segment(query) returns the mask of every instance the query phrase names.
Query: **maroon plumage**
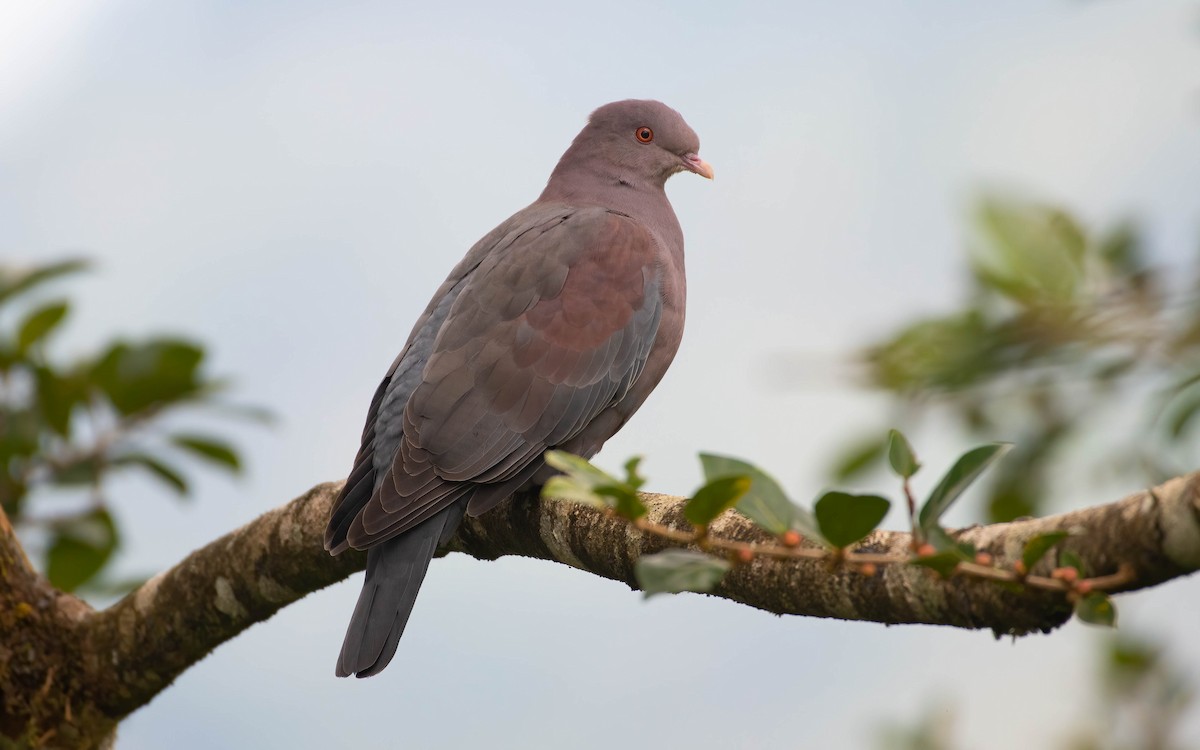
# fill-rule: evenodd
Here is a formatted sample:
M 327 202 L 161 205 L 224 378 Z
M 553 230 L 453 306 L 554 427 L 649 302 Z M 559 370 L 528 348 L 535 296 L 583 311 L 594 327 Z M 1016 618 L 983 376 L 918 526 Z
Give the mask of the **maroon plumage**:
M 659 102 L 627 99 L 598 109 L 561 159 L 540 198 L 482 238 L 450 274 L 424 312 L 372 401 L 355 465 L 332 511 L 324 542 L 334 555 L 348 548 L 369 549 L 366 580 L 339 658 L 337 675 L 369 676 L 381 670 L 392 657 L 434 550 L 451 536 L 465 512 L 477 516 L 525 485 L 543 481 L 550 473 L 541 456 L 553 447 L 590 457 L 628 420 L 663 376 L 679 345 L 683 327 L 685 291 L 682 233 L 662 187 L 669 176 L 684 169 L 712 178 L 711 168 L 698 157 L 698 138 L 677 113 Z

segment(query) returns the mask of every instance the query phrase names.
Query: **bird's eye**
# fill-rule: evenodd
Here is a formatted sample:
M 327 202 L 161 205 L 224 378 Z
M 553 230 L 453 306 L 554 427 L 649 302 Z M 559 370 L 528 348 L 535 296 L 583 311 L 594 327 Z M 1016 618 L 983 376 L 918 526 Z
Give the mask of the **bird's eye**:
M 652 141 L 654 136 L 651 128 L 643 126 L 638 128 L 636 131 L 636 139 L 643 143 L 648 143 Z

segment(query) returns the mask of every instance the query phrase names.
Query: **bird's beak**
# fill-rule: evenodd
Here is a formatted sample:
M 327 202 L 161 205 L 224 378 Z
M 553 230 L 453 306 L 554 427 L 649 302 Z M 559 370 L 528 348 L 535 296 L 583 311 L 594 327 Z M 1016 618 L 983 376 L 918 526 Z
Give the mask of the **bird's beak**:
M 685 168 L 692 172 L 711 180 L 714 178 L 714 171 L 712 166 L 694 153 L 688 153 L 683 156 Z

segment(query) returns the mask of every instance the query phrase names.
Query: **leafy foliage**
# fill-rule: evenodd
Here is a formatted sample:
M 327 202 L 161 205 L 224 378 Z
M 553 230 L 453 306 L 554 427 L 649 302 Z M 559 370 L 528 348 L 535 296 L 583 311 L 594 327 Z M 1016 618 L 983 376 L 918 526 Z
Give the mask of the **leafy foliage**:
M 946 578 L 965 571 L 1017 590 L 1026 585 L 1052 589 L 1070 597 L 1081 620 L 1096 624 L 1115 624 L 1115 608 L 1095 580 L 1087 580 L 1081 562 L 1068 550 L 1060 552 L 1060 567 L 1073 566 L 1070 576 L 1056 580 L 1027 578 L 1028 569 L 1068 535 L 1064 532 L 1047 533 L 1027 540 L 1021 560 L 1009 569 L 995 568 L 990 555 L 980 555 L 972 544 L 958 540 L 939 524 L 942 513 L 1009 449 L 1005 444 L 983 445 L 960 456 L 938 484 L 920 512 L 919 525 L 908 482 L 920 467 L 906 437 L 894 429 L 888 435 L 889 462 L 902 480 L 914 527 L 912 555 L 857 554 L 852 548 L 880 526 L 892 504 L 885 496 L 830 490 L 819 496 L 812 513 L 792 502 L 778 484 L 760 468 L 737 458 L 701 454 L 706 481 L 684 504 L 683 516 L 693 529 L 689 532 L 643 518 L 648 511 L 636 493 L 645 480 L 637 473 L 640 458 L 626 462 L 626 479 L 619 479 L 578 456 L 555 450 L 545 453 L 546 463 L 564 473 L 551 478 L 542 489 L 542 496 L 589 505 L 625 519 L 643 531 L 679 543 L 694 545 L 696 549 L 671 549 L 639 559 L 634 573 L 646 594 L 711 591 L 734 565 L 751 563 L 757 554 L 796 559 L 823 560 L 832 565 L 847 565 L 864 575 L 873 575 L 880 564 L 907 564 L 928 569 Z M 711 537 L 707 526 L 731 507 L 775 538 L 775 543 L 736 543 Z M 801 548 L 801 532 L 824 547 Z
M 645 515 L 647 509 L 637 496 L 637 489 L 645 482 L 638 473 L 639 459 L 634 459 L 625 464 L 627 479 L 621 480 L 596 467 L 585 459 L 566 452 L 553 450 L 545 453 L 545 462 L 565 475 L 553 477 L 543 488 L 543 495 L 564 499 L 600 508 L 608 508 L 625 518 L 635 520 Z
M 1027 541 L 1024 547 L 1022 557 L 1022 563 L 1027 571 L 1032 571 L 1035 565 L 1056 545 L 1069 536 L 1068 532 L 1059 531 L 1034 536 Z
M 204 347 L 180 338 L 160 336 L 140 341 L 116 340 L 71 362 L 60 362 L 49 354 L 54 338 L 70 316 L 71 304 L 64 300 L 43 301 L 37 296 L 49 283 L 87 269 L 83 261 L 72 260 L 24 269 L 0 267 L 0 505 L 16 527 L 38 527 L 46 533 L 45 570 L 52 583 L 68 592 L 84 587 L 111 589 L 101 575 L 120 547 L 120 530 L 106 503 L 105 480 L 114 472 L 136 470 L 154 478 L 180 496 L 187 496 L 190 481 L 178 464 L 180 455 L 190 455 L 231 473 L 241 469 L 238 451 L 220 438 L 187 434 L 161 439 L 155 429 L 165 417 L 186 406 L 215 406 L 223 385 L 204 374 Z M 83 490 L 87 496 L 86 507 L 53 512 L 65 489 Z
M 990 465 L 1003 456 L 1010 446 L 1003 444 L 992 444 L 975 448 L 959 458 L 934 489 L 921 509 L 918 519 L 921 529 L 927 534 L 933 531 L 939 524 L 942 516 L 958 498 Z
M 700 458 L 707 481 L 730 476 L 745 476 L 751 478 L 751 486 L 737 504 L 737 511 L 774 535 L 792 530 L 814 537 L 819 537 L 817 526 L 810 513 L 793 503 L 774 479 L 758 467 L 739 459 L 711 454 L 701 454 Z
M 970 293 L 958 309 L 908 324 L 863 351 L 869 384 L 892 395 L 896 410 L 913 426 L 923 417 L 936 418 L 941 432 L 947 420 L 969 439 L 1009 438 L 1017 445 L 983 488 L 987 520 L 995 522 L 1044 513 L 1051 465 L 1090 439 L 1083 460 L 1092 463 L 1094 474 L 1153 484 L 1193 468 L 1200 437 L 1200 305 L 1197 301 L 1200 278 L 1181 280 L 1177 272 L 1149 264 L 1138 229 L 1127 222 L 1098 232 L 1054 206 L 994 195 L 982 199 L 974 214 L 969 250 Z M 838 481 L 853 479 L 875 468 L 884 454 L 876 440 L 853 439 L 833 464 Z M 886 454 L 893 467 L 905 458 L 903 447 L 891 440 Z M 1095 435 L 1113 436 L 1097 446 Z
M 921 466 L 916 457 L 906 437 L 897 430 L 893 429 L 888 432 L 888 458 L 890 466 L 897 475 L 904 479 L 908 479 L 915 475 Z
M 860 541 L 878 527 L 886 515 L 890 507 L 890 500 L 876 495 L 858 495 L 837 491 L 831 491 L 823 494 L 815 504 L 815 515 L 822 537 L 836 548 L 845 548 Z
M 724 560 L 700 552 L 678 549 L 670 549 L 659 553 L 643 557 L 637 561 L 635 573 L 639 584 L 647 598 L 659 593 L 702 592 L 711 591 L 730 569 L 730 564 Z
M 691 523 L 698 526 L 706 525 L 722 513 L 732 507 L 750 490 L 753 480 L 747 476 L 729 476 L 711 480 L 696 491 L 694 495 L 684 507 L 685 518 Z

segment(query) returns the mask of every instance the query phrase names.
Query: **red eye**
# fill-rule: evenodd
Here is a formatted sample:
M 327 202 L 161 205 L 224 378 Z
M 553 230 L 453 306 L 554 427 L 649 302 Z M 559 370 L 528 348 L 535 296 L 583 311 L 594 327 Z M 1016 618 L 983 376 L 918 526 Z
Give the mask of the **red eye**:
M 653 139 L 653 132 L 651 128 L 643 126 L 638 128 L 636 131 L 636 136 L 637 140 L 643 143 L 650 143 Z

